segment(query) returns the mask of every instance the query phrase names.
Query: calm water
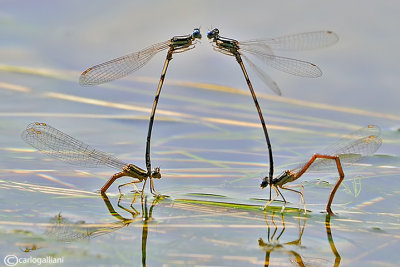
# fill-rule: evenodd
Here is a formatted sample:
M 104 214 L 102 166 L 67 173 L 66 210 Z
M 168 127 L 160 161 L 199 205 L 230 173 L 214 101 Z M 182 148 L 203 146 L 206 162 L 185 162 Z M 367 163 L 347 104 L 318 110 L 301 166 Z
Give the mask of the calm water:
M 21 259 L 53 257 L 63 259 L 63 265 L 173 266 L 397 266 L 400 235 L 399 178 L 400 121 L 397 59 L 400 40 L 396 34 L 400 5 L 392 0 L 379 5 L 374 2 L 356 1 L 349 5 L 347 1 L 288 5 L 257 1 L 244 12 L 242 1 L 226 1 L 127 3 L 111 6 L 108 1 L 55 3 L 51 1 L 29 2 L 0 1 L 0 92 L 1 148 L 0 175 L 0 258 L 13 254 Z M 335 172 L 305 174 L 300 180 L 305 186 L 304 194 L 309 212 L 305 215 L 297 210 L 299 200 L 296 194 L 285 193 L 288 203 L 285 214 L 280 213 L 281 202 L 275 202 L 266 213 L 261 210 L 269 191 L 259 189 L 260 180 L 269 172 L 266 147 L 255 109 L 239 67 L 233 58 L 214 52 L 205 38 L 190 52 L 175 55 L 170 65 L 161 97 L 152 139 L 152 163 L 162 169 L 163 178 L 155 182 L 156 189 L 170 197 L 156 201 L 149 195 L 143 203 L 124 187 L 125 194 L 120 200 L 116 185 L 131 181 L 125 177 L 111 187 L 107 199 L 95 193 L 114 172 L 110 168 L 88 169 L 71 166 L 46 157 L 21 141 L 20 134 L 31 121 L 43 121 L 99 149 L 112 153 L 125 161 L 143 167 L 148 118 L 166 52 L 156 55 L 144 68 L 122 80 L 101 86 L 84 88 L 77 83 L 80 73 L 88 67 L 168 39 L 174 35 L 191 33 L 192 29 L 200 26 L 204 35 L 209 28 L 218 27 L 222 35 L 243 40 L 325 29 L 335 30 L 341 39 L 335 46 L 315 51 L 283 52 L 279 55 L 306 60 L 318 64 L 325 74 L 319 79 L 303 79 L 265 68 L 283 91 L 283 97 L 276 96 L 250 71 L 269 128 L 274 152 L 277 174 L 303 160 L 348 132 L 368 124 L 381 126 L 384 143 L 375 155 L 345 170 L 346 177 L 334 200 L 332 208 L 338 215 L 329 220 L 324 213 L 326 201 L 337 176 Z M 371 25 L 371 16 L 377 19 Z

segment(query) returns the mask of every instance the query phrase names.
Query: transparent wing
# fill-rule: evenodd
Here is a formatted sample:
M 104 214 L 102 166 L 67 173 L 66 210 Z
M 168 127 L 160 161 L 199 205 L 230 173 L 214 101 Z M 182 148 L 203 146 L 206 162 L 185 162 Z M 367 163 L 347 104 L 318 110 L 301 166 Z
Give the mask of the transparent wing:
M 92 86 L 119 79 L 139 69 L 145 65 L 154 55 L 163 50 L 169 48 L 170 41 L 166 41 L 161 43 L 155 44 L 138 52 L 132 53 L 106 62 L 101 64 L 96 65 L 88 69 L 82 73 L 80 77 L 79 82 L 82 86 Z
M 242 56 L 249 65 L 254 71 L 261 80 L 274 92 L 278 95 L 282 95 L 281 91 L 279 87 L 275 81 L 273 81 L 271 77 L 266 73 L 256 66 L 249 58 L 242 54 L 241 56 Z
M 381 131 L 379 127 L 375 125 L 368 125 L 368 126 L 361 128 L 358 130 L 343 136 L 340 140 L 330 146 L 327 147 L 320 152 L 322 154 L 334 155 L 349 154 L 359 154 L 363 156 L 371 155 L 376 152 L 382 143 L 380 136 Z
M 312 63 L 305 61 L 290 58 L 277 56 L 271 53 L 271 49 L 264 45 L 267 49 L 263 50 L 261 45 L 255 46 L 254 44 L 248 45 L 242 45 L 240 42 L 240 51 L 246 52 L 251 54 L 266 64 L 274 68 L 279 70 L 296 76 L 313 78 L 320 77 L 322 73 L 318 66 Z
M 257 42 L 251 43 L 244 43 L 239 42 L 239 46 L 241 50 L 246 51 L 252 51 L 255 53 L 262 53 L 270 55 L 274 55 L 274 53 L 270 46 L 263 43 L 255 43 Z
M 317 154 L 327 155 L 338 156 L 342 165 L 344 165 L 353 163 L 359 161 L 362 157 L 371 155 L 375 153 L 382 144 L 382 140 L 379 135 L 380 135 L 380 127 L 373 125 L 369 125 L 365 127 L 344 136 L 338 141 L 332 145 L 322 150 Z M 308 171 L 316 170 L 333 169 L 337 168 L 334 160 L 328 159 L 319 159 L 321 158 L 315 160 L 313 164 L 309 167 Z M 306 163 L 302 164 L 294 170 L 296 172 L 301 170 Z
M 250 41 L 240 42 L 240 45 L 249 45 L 257 43 L 266 45 L 270 47 L 270 49 L 277 50 L 309 50 L 321 48 L 329 46 L 335 44 L 339 39 L 338 35 L 331 31 L 315 31 L 313 32 L 308 32 L 291 35 L 284 36 L 275 38 L 262 39 L 248 40 Z
M 99 151 L 80 141 L 54 128 L 47 124 L 35 122 L 28 125 L 25 131 L 23 131 L 21 136 L 24 141 L 40 151 L 54 158 L 76 165 L 88 167 L 96 167 L 104 165 L 114 168 L 121 171 L 127 164 L 106 153 Z

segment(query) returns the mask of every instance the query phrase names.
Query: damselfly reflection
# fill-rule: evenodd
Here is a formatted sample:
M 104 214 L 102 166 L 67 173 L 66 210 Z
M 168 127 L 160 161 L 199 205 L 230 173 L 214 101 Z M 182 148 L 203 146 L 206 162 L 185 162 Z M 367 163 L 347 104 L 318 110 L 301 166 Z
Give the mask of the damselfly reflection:
M 328 266 L 329 262 L 329 259 L 311 257 L 302 255 L 305 247 L 310 248 L 310 244 L 302 244 L 302 240 L 305 229 L 307 219 L 307 215 L 288 216 L 280 212 L 280 216 L 276 216 L 276 212 L 269 213 L 271 212 L 264 211 L 265 221 L 267 228 L 267 239 L 259 238 L 258 243 L 259 247 L 265 251 L 265 255 L 264 266 L 273 266 L 277 265 L 279 258 L 271 258 L 273 252 L 277 252 L 274 256 L 281 257 L 284 255 L 288 256 L 291 263 L 295 266 Z M 335 261 L 333 265 L 336 267 L 340 265 L 341 257 L 336 248 L 331 231 L 330 221 L 331 217 L 328 213 L 325 218 L 325 226 L 328 242 L 332 253 L 335 257 Z M 295 235 L 290 231 L 297 228 L 299 233 Z M 290 236 L 292 241 L 281 241 Z M 314 224 L 308 227 L 314 228 L 316 225 L 320 226 L 321 224 Z M 279 264 L 286 266 L 283 261 L 279 261 Z M 325 248 L 320 248 L 325 251 Z
M 280 195 L 284 202 L 283 211 L 286 205 L 286 201 L 279 188 L 291 191 L 300 194 L 302 202 L 304 206 L 304 211 L 306 212 L 305 202 L 303 195 L 303 185 L 286 185 L 287 183 L 295 181 L 299 178 L 308 170 L 310 171 L 314 169 L 320 168 L 337 169 L 339 174 L 339 178 L 336 183 L 331 192 L 326 208 L 327 214 L 332 214 L 331 205 L 336 192 L 344 178 L 343 165 L 349 163 L 353 163 L 361 159 L 362 157 L 374 154 L 382 144 L 382 139 L 379 137 L 380 131 L 379 127 L 374 125 L 369 125 L 345 136 L 336 143 L 328 147 L 321 152 L 313 155 L 310 160 L 291 170 L 286 170 L 278 176 L 272 179 L 264 178 L 260 186 L 264 188 L 269 185 L 270 189 L 274 189 L 277 195 L 269 201 L 265 206 L 265 208 Z M 297 191 L 289 187 L 301 187 L 301 191 Z
M 337 249 L 336 248 L 333 238 L 331 230 L 331 226 L 330 222 L 331 218 L 330 214 L 327 214 L 325 218 L 325 225 L 327 236 L 328 241 L 332 252 L 335 257 L 334 267 L 338 267 L 339 266 L 341 261 L 341 257 Z
M 294 249 L 290 249 L 289 246 L 292 246 L 300 248 L 301 246 L 301 241 L 304 231 L 307 217 L 297 217 L 298 225 L 298 238 L 294 240 L 289 242 L 281 243 L 280 240 L 286 229 L 286 226 L 284 214 L 282 212 L 280 217 L 282 228 L 280 232 L 278 233 L 279 228 L 277 224 L 275 216 L 275 212 L 273 212 L 270 220 L 266 211 L 264 211 L 266 226 L 267 224 L 267 240 L 265 241 L 261 238 L 259 238 L 258 243 L 261 248 L 266 252 L 264 266 L 270 266 L 271 260 L 271 253 L 274 251 L 278 251 L 283 252 L 288 255 L 293 257 L 295 262 L 300 266 L 304 266 L 303 259 L 301 255 Z M 301 224 L 301 220 L 303 221 Z
M 142 241 L 141 245 L 142 255 L 142 266 L 145 267 L 146 265 L 147 246 L 148 230 L 148 225 L 153 219 L 152 215 L 154 207 L 159 203 L 159 198 L 153 200 L 150 208 L 148 208 L 147 203 L 147 195 L 142 202 L 141 200 L 141 209 L 142 213 L 141 220 L 143 224 L 142 229 Z M 106 194 L 102 194 L 103 199 L 111 215 L 121 221 L 123 225 L 129 225 L 133 220 L 124 217 L 117 212 L 115 210 Z M 118 201 L 118 207 L 132 214 L 133 218 L 137 216 L 140 213 L 132 206 L 135 202 L 136 198 L 136 193 L 130 205 L 131 209 L 123 207 L 120 203 L 121 199 L 121 195 Z
M 170 40 L 153 45 L 140 51 L 93 66 L 82 73 L 79 81 L 81 85 L 86 86 L 98 85 L 99 84 L 119 79 L 141 68 L 156 54 L 161 51 L 168 50 L 161 76 L 156 93 L 150 118 L 148 129 L 146 148 L 146 156 L 145 154 L 147 172 L 151 173 L 150 147 L 151 137 L 153 124 L 156 110 L 161 90 L 169 63 L 172 59 L 173 54 L 187 51 L 193 49 L 198 39 L 201 39 L 200 29 L 196 28 L 191 34 L 180 36 L 173 36 Z
M 111 223 L 87 223 L 81 220 L 75 221 L 70 220 L 60 213 L 50 219 L 49 223 L 47 224 L 44 236 L 45 237 L 41 242 L 27 243 L 22 244 L 21 250 L 24 252 L 30 252 L 42 248 L 48 247 L 47 241 L 54 240 L 66 243 L 70 243 L 83 240 L 89 240 L 95 237 L 102 236 L 111 233 L 128 226 L 132 223 L 137 223 L 142 222 L 142 218 L 137 217 L 140 213 L 132 207 L 136 200 L 138 193 L 135 193 L 132 200 L 129 208 L 124 207 L 120 203 L 122 195 L 120 195 L 118 202 L 118 207 L 129 213 L 131 218 L 124 217 L 114 210 L 114 209 L 106 194 L 102 193 L 102 197 L 111 215 L 119 220 Z
M 161 179 L 160 168 L 155 168 L 152 172 L 148 172 L 132 164 L 127 164 L 109 154 L 98 150 L 60 131 L 45 123 L 34 122 L 28 125 L 25 131 L 22 132 L 22 139 L 29 144 L 40 151 L 50 156 L 68 163 L 80 166 L 89 167 L 94 167 L 107 166 L 119 170 L 120 172 L 114 174 L 105 184 L 100 191 L 104 194 L 116 179 L 126 176 L 138 179 L 129 183 L 128 184 L 132 184 L 135 190 L 139 192 L 135 184 L 144 181 L 142 190 L 141 192 L 143 197 L 144 189 L 146 184 L 147 178 L 150 178 L 150 190 L 153 195 L 159 195 L 155 189 L 152 178 Z M 119 188 L 127 184 L 124 184 L 119 186 Z

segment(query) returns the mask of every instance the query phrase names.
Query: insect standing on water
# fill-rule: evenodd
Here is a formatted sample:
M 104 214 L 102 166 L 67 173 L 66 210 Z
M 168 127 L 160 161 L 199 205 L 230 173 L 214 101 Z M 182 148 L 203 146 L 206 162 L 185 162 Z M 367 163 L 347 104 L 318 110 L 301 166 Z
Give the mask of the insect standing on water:
M 156 93 L 149 122 L 146 146 L 146 152 L 145 156 L 147 172 L 150 174 L 151 171 L 150 146 L 152 130 L 156 109 L 168 66 L 173 54 L 187 51 L 193 49 L 198 39 L 201 39 L 200 29 L 195 28 L 192 34 L 180 36 L 175 36 L 169 40 L 156 44 L 137 52 L 111 60 L 101 64 L 96 65 L 86 70 L 81 74 L 79 82 L 84 86 L 92 86 L 119 79 L 141 68 L 156 54 L 161 51 L 168 49 L 167 56 L 162 71 L 161 76 Z M 152 178 L 150 175 L 150 183 L 153 184 Z
M 268 206 L 280 195 L 284 202 L 283 211 L 286 205 L 286 201 L 279 188 L 300 194 L 304 207 L 304 211 L 306 212 L 305 202 L 303 195 L 303 185 L 286 185 L 287 183 L 292 182 L 298 179 L 308 170 L 330 168 L 328 169 L 336 168 L 339 174 L 339 178 L 336 183 L 331 192 L 326 208 L 327 213 L 333 215 L 331 208 L 332 201 L 336 192 L 344 178 L 343 165 L 347 163 L 353 163 L 361 159 L 362 157 L 374 154 L 382 144 L 382 139 L 379 137 L 380 133 L 380 127 L 373 125 L 369 125 L 349 134 L 340 139 L 338 142 L 320 152 L 313 155 L 310 160 L 291 170 L 286 170 L 277 177 L 270 179 L 266 176 L 260 185 L 262 189 L 269 185 L 276 192 L 276 196 L 267 203 L 264 208 Z M 301 191 L 297 191 L 289 187 L 302 187 Z
M 251 54 L 265 63 L 277 69 L 296 76 L 315 78 L 322 75 L 321 70 L 313 63 L 285 57 L 277 56 L 273 53 L 273 50 L 299 50 L 314 49 L 328 46 L 338 42 L 338 37 L 333 31 L 321 31 L 309 32 L 286 36 L 259 40 L 253 40 L 242 42 L 232 39 L 220 36 L 217 27 L 207 33 L 207 37 L 212 41 L 215 50 L 224 54 L 234 57 L 240 66 L 245 78 L 258 113 L 265 137 L 269 154 L 269 178 L 272 179 L 274 171 L 272 148 L 267 129 L 257 98 L 242 60 L 243 57 L 263 82 L 278 95 L 282 94 L 277 84 L 262 70 L 255 65 L 244 53 Z
M 127 164 L 114 157 L 111 155 L 95 149 L 88 145 L 60 131 L 45 123 L 34 122 L 28 125 L 25 131 L 23 131 L 21 136 L 24 141 L 40 151 L 50 156 L 68 163 L 86 167 L 96 167 L 107 166 L 119 170 L 120 172 L 114 174 L 104 185 L 101 189 L 101 193 L 105 193 L 107 190 L 116 179 L 126 176 L 138 179 L 135 181 L 118 186 L 119 190 L 123 186 L 130 184 L 132 184 L 135 190 L 139 192 L 135 184 L 144 181 L 143 187 L 141 193 L 143 197 L 143 194 L 146 183 L 148 177 L 152 178 L 161 179 L 160 168 L 155 168 L 150 174 L 146 171 L 132 164 Z M 152 182 L 150 185 L 150 190 L 153 195 L 159 194 L 155 190 Z

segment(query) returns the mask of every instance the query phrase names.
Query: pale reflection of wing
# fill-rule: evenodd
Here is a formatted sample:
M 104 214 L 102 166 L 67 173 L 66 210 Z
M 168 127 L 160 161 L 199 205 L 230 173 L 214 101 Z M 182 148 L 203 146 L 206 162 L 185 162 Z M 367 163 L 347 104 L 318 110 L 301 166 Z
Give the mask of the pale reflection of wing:
M 256 66 L 249 58 L 242 54 L 242 56 L 250 66 L 255 72 L 260 79 L 274 92 L 278 95 L 282 95 L 281 91 L 279 87 L 275 81 L 273 81 L 271 77 L 266 73 Z
M 163 50 L 169 48 L 170 42 L 169 40 L 167 41 L 155 44 L 140 51 L 123 56 L 92 67 L 83 72 L 80 77 L 79 82 L 82 86 L 91 86 L 100 84 L 119 79 L 139 69 L 145 65 L 154 55 Z
M 270 47 L 270 49 L 277 50 L 308 50 L 317 49 L 329 46 L 335 44 L 339 39 L 338 35 L 331 31 L 325 31 L 320 31 L 308 32 L 290 35 L 280 37 L 263 39 L 258 39 L 241 42 L 240 41 L 240 45 L 248 45 L 258 43 L 264 44 Z
M 46 229 L 45 233 L 48 237 L 64 242 L 72 242 L 81 240 L 88 239 L 102 235 L 108 234 L 119 229 L 128 225 L 130 223 L 125 223 L 121 222 L 105 224 L 102 227 L 102 224 L 88 225 L 84 221 L 73 222 L 59 214 L 50 220 L 49 225 Z

